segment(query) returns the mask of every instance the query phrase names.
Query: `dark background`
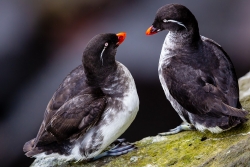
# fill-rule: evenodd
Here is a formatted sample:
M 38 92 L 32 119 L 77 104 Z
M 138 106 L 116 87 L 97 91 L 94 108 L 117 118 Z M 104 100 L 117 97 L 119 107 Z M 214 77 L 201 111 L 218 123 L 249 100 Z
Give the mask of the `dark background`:
M 69 72 L 81 63 L 82 52 L 88 41 L 97 34 L 108 32 L 117 33 L 123 31 L 127 32 L 127 37 L 124 43 L 118 48 L 117 59 L 128 67 L 135 79 L 140 99 L 140 110 L 134 122 L 122 136 L 133 142 L 147 136 L 151 136 L 177 126 L 181 121 L 166 99 L 158 78 L 158 62 L 161 49 L 167 30 L 153 36 L 146 36 L 145 31 L 152 23 L 156 12 L 158 8 L 168 3 L 180 3 L 186 6 L 191 10 L 198 20 L 201 34 L 216 41 L 224 48 L 231 58 L 235 66 L 239 78 L 250 70 L 250 9 L 249 11 L 250 1 L 238 0 L 202 0 L 180 0 L 176 1 L 160 0 L 156 1 L 130 0 L 110 1 L 112 0 L 90 1 L 43 0 L 39 2 L 30 0 L 23 1 L 11 0 L 0 0 L 0 6 L 0 163 L 2 167 L 17 166 L 29 166 L 34 159 L 25 157 L 22 148 L 25 142 L 35 137 L 43 118 L 43 114 L 48 102 L 60 83 Z

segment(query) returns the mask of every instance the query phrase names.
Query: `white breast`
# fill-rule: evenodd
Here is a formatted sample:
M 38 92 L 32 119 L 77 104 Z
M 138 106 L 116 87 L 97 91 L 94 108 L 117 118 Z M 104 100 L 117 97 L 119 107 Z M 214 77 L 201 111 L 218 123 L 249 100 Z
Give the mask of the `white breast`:
M 101 129 L 103 133 L 104 137 L 102 148 L 104 149 L 115 140 L 122 134 L 123 134 L 133 121 L 139 109 L 139 99 L 134 81 L 132 76 L 125 66 L 121 64 L 125 72 L 125 75 L 129 76 L 129 80 L 127 81 L 129 85 L 129 89 L 125 92 L 124 93 L 125 96 L 121 98 L 111 99 L 112 100 L 118 100 L 122 102 L 123 104 L 123 110 L 118 112 L 113 108 L 109 108 L 111 109 L 105 113 L 104 119 L 109 119 L 109 115 L 111 114 L 115 114 L 115 119 L 113 119 L 111 123 L 111 120 L 110 123 L 105 126 L 104 125 Z
M 133 121 L 134 120 L 139 109 L 139 100 L 136 88 L 133 77 L 132 76 L 126 67 L 120 63 L 119 62 L 119 66 L 123 69 L 124 73 L 127 77 L 126 83 L 128 87 L 129 88 L 125 90 L 123 97 L 110 97 L 108 101 L 107 108 L 108 109 L 104 112 L 100 122 L 87 133 L 81 143 L 86 146 L 86 155 L 87 156 L 82 159 L 91 158 L 96 156 L 99 154 L 122 134 L 123 134 Z M 95 143 L 96 145 L 100 144 L 100 146 L 98 150 L 92 153 L 88 154 L 87 150 L 92 147 L 91 142 L 95 136 L 93 136 L 96 131 L 99 135 L 103 137 L 103 138 L 99 143 Z M 122 110 L 118 111 L 116 107 L 112 106 L 114 101 L 120 102 L 122 106 Z M 107 87 L 106 86 L 105 91 L 110 91 L 114 89 Z M 116 92 L 112 91 L 112 94 Z M 119 90 L 117 89 L 117 91 L 121 91 Z

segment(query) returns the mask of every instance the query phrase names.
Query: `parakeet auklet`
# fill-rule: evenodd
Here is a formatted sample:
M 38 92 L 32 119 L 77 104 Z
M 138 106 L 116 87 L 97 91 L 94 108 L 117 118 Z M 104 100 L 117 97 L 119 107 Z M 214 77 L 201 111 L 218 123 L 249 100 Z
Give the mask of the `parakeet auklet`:
M 184 130 L 189 130 L 196 129 L 200 131 L 208 130 L 214 133 L 218 133 L 236 126 L 246 121 L 247 112 L 243 110 L 239 101 L 239 94 L 237 78 L 233 65 L 229 57 L 219 44 L 208 38 L 199 35 L 198 23 L 194 15 L 185 6 L 177 4 L 169 4 L 159 8 L 152 26 L 147 29 L 146 34 L 151 35 L 159 32 L 165 30 L 169 31 L 164 41 L 160 57 L 158 69 L 160 81 L 164 90 L 165 95 L 184 122 L 185 123 L 165 133 L 159 133 L 162 135 L 174 134 Z
M 110 150 L 102 153 L 102 151 L 119 137 L 130 125 L 135 118 L 139 108 L 139 100 L 134 80 L 128 69 L 122 64 L 115 60 L 116 51 L 118 46 L 125 40 L 126 33 L 122 32 L 117 34 L 100 34 L 91 39 L 84 50 L 82 60 L 82 64 L 73 70 L 63 81 L 49 102 L 44 114 L 44 118 L 37 136 L 33 139 L 25 143 L 23 149 L 28 157 L 44 158 L 45 157 L 56 157 L 65 160 L 82 160 L 97 159 L 104 156 L 113 155 L 121 155 L 135 149 L 135 145 L 126 143 L 122 140 L 117 140 L 118 144 Z

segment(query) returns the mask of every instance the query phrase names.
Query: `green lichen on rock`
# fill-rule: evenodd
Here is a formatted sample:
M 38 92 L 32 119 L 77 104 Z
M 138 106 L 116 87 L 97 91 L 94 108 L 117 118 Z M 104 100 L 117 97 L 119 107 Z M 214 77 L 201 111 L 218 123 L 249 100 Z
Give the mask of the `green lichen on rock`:
M 193 166 L 202 167 L 217 167 L 250 166 L 250 120 L 248 122 L 242 125 L 225 132 L 218 134 L 213 134 L 209 132 L 188 131 L 173 135 L 167 136 L 161 136 L 147 137 L 135 143 L 137 145 L 138 149 L 122 156 L 105 158 L 92 162 L 79 162 L 75 163 L 71 162 L 59 162 L 53 166 L 72 167 L 97 167 L 101 166 L 108 167 L 164 167 L 168 166 L 181 167 L 195 167 Z M 250 80 L 246 81 L 244 78 L 239 80 L 240 90 L 247 92 L 250 88 Z M 243 107 L 249 111 L 250 111 L 250 94 L 249 94 L 240 99 Z M 250 73 L 246 75 L 249 80 L 250 77 Z M 244 89 L 240 89 L 242 85 L 244 85 Z M 36 160 L 33 165 L 37 164 Z M 40 160 L 41 164 L 42 160 Z
M 245 110 L 250 111 L 250 96 L 247 96 L 245 97 L 240 100 L 242 105 L 243 106 Z
M 240 95 L 240 99 L 242 106 L 244 106 L 245 109 L 249 111 L 250 111 L 250 71 L 249 73 L 239 79 L 239 83 Z

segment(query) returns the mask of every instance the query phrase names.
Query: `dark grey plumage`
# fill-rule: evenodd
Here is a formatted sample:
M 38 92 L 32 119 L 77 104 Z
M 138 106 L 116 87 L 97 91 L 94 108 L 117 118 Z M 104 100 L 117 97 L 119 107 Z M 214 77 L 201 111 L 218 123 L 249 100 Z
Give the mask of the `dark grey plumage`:
M 159 65 L 159 75 L 162 86 L 169 101 L 185 123 L 190 125 L 201 131 L 208 130 L 215 133 L 218 133 L 236 126 L 246 121 L 247 112 L 243 110 L 239 101 L 239 94 L 237 78 L 233 65 L 229 57 L 222 47 L 212 40 L 202 36 L 199 33 L 198 23 L 195 17 L 185 6 L 177 4 L 170 4 L 162 7 L 158 10 L 153 24 L 146 32 L 147 35 L 151 35 L 164 30 L 170 30 L 163 44 Z M 163 134 L 172 134 L 181 131 L 184 126 L 180 126 L 171 132 L 163 133 Z M 186 129 L 191 129 L 189 125 Z
M 25 144 L 23 149 L 28 157 L 43 157 L 52 156 L 68 160 L 80 160 L 93 158 L 100 154 L 105 148 L 113 142 L 125 131 L 135 118 L 139 107 L 139 101 L 135 85 L 133 78 L 125 66 L 115 60 L 116 50 L 118 46 L 122 43 L 125 38 L 125 33 L 117 34 L 101 34 L 94 37 L 87 45 L 83 53 L 83 64 L 74 69 L 63 81 L 54 94 L 47 107 L 44 114 L 44 119 L 36 137 Z M 134 149 L 134 145 L 129 145 L 127 149 L 122 146 L 121 152 L 113 150 L 112 155 L 119 155 Z M 105 153 L 105 156 L 110 155 Z

